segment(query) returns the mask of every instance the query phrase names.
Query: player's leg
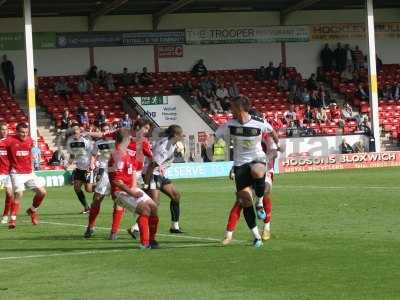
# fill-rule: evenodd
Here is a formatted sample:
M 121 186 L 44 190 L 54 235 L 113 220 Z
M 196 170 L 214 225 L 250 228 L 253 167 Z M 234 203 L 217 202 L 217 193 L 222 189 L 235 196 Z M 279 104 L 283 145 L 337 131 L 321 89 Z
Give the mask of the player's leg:
M 6 176 L 2 181 L 3 185 L 5 189 L 5 203 L 2 217 L 1 222 L 1 224 L 7 224 L 9 219 L 9 216 L 11 212 L 11 208 L 13 199 L 13 191 L 10 177 L 8 176 Z
M 26 213 L 31 217 L 32 224 L 35 225 L 39 224 L 39 220 L 38 209 L 39 207 L 42 203 L 47 194 L 47 192 L 44 187 L 40 186 L 39 186 L 35 184 L 36 187 L 32 187 L 32 191 L 33 190 L 35 194 L 32 203 L 31 207 L 27 209 Z
M 124 214 L 124 208 L 116 203 L 114 201 L 114 206 L 113 210 L 111 231 L 108 239 L 111 240 L 115 240 L 118 238 L 118 234 L 120 227 L 121 222 Z
M 96 220 L 99 213 L 100 212 L 101 204 L 105 196 L 97 192 L 96 191 L 93 195 L 93 200 L 91 204 L 90 209 L 88 221 L 88 225 L 85 232 L 84 236 L 85 238 L 89 238 L 93 236 L 95 227 L 96 225 Z
M 149 234 L 150 247 L 153 249 L 158 249 L 159 245 L 157 241 L 156 242 L 156 237 L 158 229 L 159 220 L 158 213 L 158 207 L 156 203 L 150 199 L 149 198 L 146 202 L 150 209 L 149 224 L 149 230 L 150 236 Z
M 84 208 L 83 213 L 85 213 L 89 212 L 89 206 L 87 202 L 85 194 L 82 189 L 82 185 L 86 184 L 85 183 L 85 179 L 80 177 L 82 177 L 82 170 L 76 170 L 75 176 L 78 178 L 74 178 L 74 190 L 77 196 L 79 201 L 83 207 Z
M 265 191 L 265 185 L 266 169 L 266 165 L 262 163 L 253 163 L 255 164 L 251 164 L 251 176 L 253 179 L 253 186 L 255 194 L 257 198 L 256 205 L 257 217 L 262 220 L 265 220 L 266 216 L 265 210 L 263 206 L 263 199 Z
M 26 175 L 18 174 L 13 174 L 11 177 L 12 186 L 14 193 L 10 209 L 10 218 L 8 222 L 8 228 L 11 229 L 17 228 L 16 227 L 17 216 L 20 208 L 21 201 L 25 187 L 25 183 Z
M 135 211 L 138 215 L 137 222 L 139 227 L 140 237 L 140 247 L 143 248 L 149 248 L 150 246 L 150 235 L 149 218 L 151 213 L 151 209 L 145 202 L 141 202 L 143 203 L 138 204 Z
M 228 219 L 227 227 L 226 228 L 225 237 L 222 243 L 223 245 L 227 245 L 231 242 L 233 238 L 233 234 L 236 228 L 236 226 L 240 218 L 240 213 L 241 215 L 242 208 L 239 202 L 236 200 L 230 212 Z
M 265 210 L 266 214 L 266 217 L 264 221 L 264 225 L 262 235 L 263 240 L 269 240 L 271 237 L 271 230 L 270 225 L 271 227 L 272 206 L 271 196 L 273 179 L 273 173 L 269 172 L 266 177 L 266 189 L 265 194 L 263 200 L 263 206 Z
M 184 232 L 180 229 L 179 223 L 180 217 L 180 203 L 181 195 L 177 190 L 175 186 L 169 181 L 162 185 L 162 187 L 161 191 L 170 198 L 170 204 L 171 222 L 170 233 L 179 234 Z

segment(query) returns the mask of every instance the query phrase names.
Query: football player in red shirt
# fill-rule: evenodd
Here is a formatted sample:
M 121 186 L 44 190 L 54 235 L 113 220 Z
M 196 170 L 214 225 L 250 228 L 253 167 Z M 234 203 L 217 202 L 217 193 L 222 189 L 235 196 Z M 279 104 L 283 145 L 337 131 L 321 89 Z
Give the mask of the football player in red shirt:
M 137 160 L 132 158 L 125 149 L 124 140 L 126 140 L 121 132 L 117 132 L 115 143 L 115 149 L 111 156 L 109 163 L 109 175 L 111 186 L 112 196 L 117 206 L 122 207 L 130 211 L 139 215 L 137 222 L 139 226 L 140 234 L 140 248 L 149 248 L 156 249 L 160 247 L 155 239 L 159 220 L 157 213 L 157 205 L 147 194 L 136 186 L 135 168 L 140 168 L 143 162 L 139 160 L 142 154 L 139 149 L 137 155 Z
M 33 141 L 29 136 L 29 132 L 28 125 L 24 123 L 19 123 L 16 128 L 16 136 L 9 139 L 7 147 L 11 170 L 10 174 L 14 192 L 14 198 L 11 207 L 11 217 L 9 221 L 9 229 L 14 229 L 16 226 L 16 218 L 24 191 L 26 187 L 34 191 L 35 195 L 33 199 L 32 206 L 26 211 L 29 216 L 30 214 L 31 220 L 33 225 L 37 225 L 39 222 L 37 211 L 47 193 L 42 182 L 38 178 L 33 171 L 32 156 Z
M 13 193 L 10 175 L 9 176 L 10 170 L 10 165 L 8 157 L 7 148 L 7 144 L 9 139 L 8 136 L 8 127 L 6 123 L 0 123 L 0 183 L 5 189 L 6 196 L 5 201 L 5 205 L 2 218 L 1 220 L 1 224 L 7 224 L 8 222 L 11 206 L 13 199 Z

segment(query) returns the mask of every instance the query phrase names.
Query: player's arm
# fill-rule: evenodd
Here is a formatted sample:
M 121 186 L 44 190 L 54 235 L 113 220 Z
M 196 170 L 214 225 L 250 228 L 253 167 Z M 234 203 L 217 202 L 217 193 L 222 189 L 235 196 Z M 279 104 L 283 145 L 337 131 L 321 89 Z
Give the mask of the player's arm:
M 277 147 L 277 151 L 281 151 L 281 149 L 279 143 L 279 137 L 277 133 L 269 123 L 265 121 L 264 124 L 263 132 L 266 132 L 271 136 Z
M 149 187 L 152 176 L 155 169 L 163 164 L 168 158 L 166 155 L 167 151 L 166 153 L 165 145 L 159 145 L 155 150 L 154 156 L 149 165 L 146 171 L 145 177 L 144 179 L 145 189 Z
M 148 189 L 149 188 L 151 179 L 153 175 L 154 170 L 158 167 L 158 164 L 153 160 L 152 160 L 147 169 L 145 174 L 144 181 L 144 189 Z
M 129 195 L 135 198 L 139 198 L 143 196 L 143 193 L 139 191 L 136 191 L 126 185 L 120 180 L 117 179 L 113 181 L 113 185 L 114 185 L 120 189 L 125 192 Z

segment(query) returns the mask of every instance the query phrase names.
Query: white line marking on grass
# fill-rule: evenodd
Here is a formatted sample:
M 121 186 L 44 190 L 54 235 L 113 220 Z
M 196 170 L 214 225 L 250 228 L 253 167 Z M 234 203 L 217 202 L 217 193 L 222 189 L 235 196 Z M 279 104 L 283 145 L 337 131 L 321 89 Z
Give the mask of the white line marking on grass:
M 291 189 L 306 189 L 304 190 L 311 189 L 325 189 L 332 190 L 353 189 L 374 190 L 381 190 L 383 189 L 389 191 L 400 191 L 400 187 L 395 187 L 375 186 L 311 186 L 303 185 L 305 186 L 295 185 L 275 185 L 274 188 Z

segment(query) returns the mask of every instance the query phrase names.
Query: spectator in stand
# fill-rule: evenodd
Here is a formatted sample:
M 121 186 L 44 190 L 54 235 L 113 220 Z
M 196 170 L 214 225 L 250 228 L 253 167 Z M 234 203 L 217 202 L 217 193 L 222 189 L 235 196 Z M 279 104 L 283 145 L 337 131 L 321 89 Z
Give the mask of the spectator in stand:
M 35 171 L 39 171 L 40 169 L 41 155 L 41 151 L 36 140 L 32 143 L 34 144 L 32 148 L 32 154 L 33 166 Z
M 353 110 L 351 106 L 347 103 L 345 103 L 343 108 L 341 112 L 341 118 L 346 121 L 353 120 L 354 118 L 353 114 Z
M 394 99 L 393 94 L 393 87 L 389 84 L 385 84 L 382 91 L 381 92 L 380 98 L 386 100 L 392 100 Z
M 355 94 L 358 97 L 364 100 L 369 100 L 369 95 L 365 90 L 362 83 L 359 83 L 358 86 L 357 90 Z
M 313 123 L 314 118 L 314 114 L 312 110 L 310 105 L 308 105 L 307 104 L 306 109 L 304 112 L 303 123 L 308 124 Z
M 130 73 L 129 75 L 128 68 L 124 67 L 126 68 L 123 68 L 123 73 L 121 75 L 121 82 L 123 86 L 127 86 L 132 85 L 132 77 Z
M 1 63 L 1 67 L 3 75 L 7 89 L 11 94 L 15 94 L 15 79 L 14 66 L 12 62 L 8 59 L 7 55 L 3 55 L 3 62 Z
M 73 91 L 71 89 L 63 76 L 62 76 L 58 82 L 57 81 L 54 88 L 57 95 L 65 97 L 68 101 L 71 92 Z
M 341 78 L 342 83 L 348 83 L 353 82 L 354 78 L 353 75 L 353 71 L 351 66 L 347 66 L 347 68 L 342 72 L 340 76 Z
M 210 110 L 210 104 L 209 102 L 206 98 L 201 90 L 197 90 L 196 98 L 196 102 L 199 106 L 199 107 L 203 109 Z
M 93 83 L 98 83 L 99 80 L 98 75 L 98 70 L 97 66 L 92 66 L 89 70 L 87 74 L 87 80 L 91 81 Z
M 171 91 L 175 94 L 180 95 L 184 93 L 184 88 L 183 84 L 180 83 L 175 80 L 174 80 L 172 84 L 172 87 Z
M 328 119 L 328 117 L 326 111 L 323 107 L 319 107 L 316 113 L 316 116 L 315 117 L 317 122 L 321 124 L 322 123 L 326 123 Z
M 125 113 L 123 118 L 121 119 L 120 123 L 120 127 L 123 128 L 131 129 L 133 124 L 133 122 L 128 113 Z
M 280 92 L 285 92 L 289 90 L 289 85 L 288 81 L 284 75 L 282 75 L 278 81 L 278 88 Z
M 208 73 L 208 71 L 205 65 L 204 66 L 204 61 L 205 60 L 201 59 L 193 66 L 192 71 L 192 75 L 198 77 L 206 76 Z
M 154 79 L 153 78 L 148 72 L 147 68 L 145 67 L 143 67 L 142 72 L 139 77 L 139 81 L 141 85 L 149 85 L 153 84 Z
M 311 91 L 310 100 L 310 106 L 314 108 L 318 108 L 323 107 L 323 104 L 319 96 L 319 94 L 318 90 L 313 90 Z
M 287 132 L 287 136 L 290 137 L 294 137 L 299 135 L 299 131 L 298 126 L 295 121 L 290 121 L 288 125 L 286 130 Z
M 328 81 L 326 77 L 326 75 L 323 69 L 324 68 L 318 67 L 317 69 L 316 80 L 317 82 L 328 83 Z
M 372 134 L 371 123 L 369 121 L 368 116 L 364 116 L 364 118 L 362 118 L 361 123 L 359 125 L 359 130 L 363 131 L 367 136 L 371 136 Z
M 86 110 L 87 112 L 87 108 L 82 104 L 84 103 L 80 103 L 77 110 L 77 114 L 78 120 L 82 114 L 83 115 Z
M 363 67 L 364 63 L 364 55 L 362 51 L 360 49 L 358 45 L 357 45 L 353 51 L 352 50 L 352 54 L 354 65 L 354 70 L 359 70 Z
M 308 87 L 304 87 L 297 90 L 299 91 L 298 95 L 299 99 L 302 104 L 310 104 L 311 98 L 311 96 L 309 90 L 306 88 Z
M 289 107 L 289 110 L 284 113 L 284 117 L 286 124 L 290 124 L 291 121 L 296 121 L 297 119 L 297 114 L 295 110 L 295 108 L 293 104 L 292 103 Z
M 222 82 L 217 88 L 215 93 L 217 97 L 220 101 L 225 101 L 229 96 L 228 90 L 224 85 Z
M 229 88 L 228 89 L 229 98 L 230 97 L 232 98 L 240 96 L 240 91 L 239 87 L 238 87 L 236 82 L 232 79 L 231 82 L 231 84 Z
M 329 92 L 327 91 L 326 90 L 324 85 L 321 85 L 319 89 L 319 95 L 318 95 L 323 107 L 327 107 L 331 102 L 331 100 L 332 100 Z
M 344 137 L 340 146 L 340 150 L 341 154 L 349 154 L 354 152 L 353 148 L 349 145 Z
M 349 67 L 351 68 L 352 71 L 354 65 L 353 62 L 353 56 L 352 51 L 349 44 L 347 44 L 345 45 L 346 57 L 346 68 Z
M 332 121 L 339 120 L 341 116 L 341 111 L 339 107 L 338 107 L 336 103 L 331 103 L 330 108 L 330 120 Z
M 213 92 L 211 92 L 206 95 L 206 100 L 207 98 L 210 104 L 210 109 L 214 114 L 218 113 L 222 113 L 224 110 L 222 106 L 221 102 L 216 96 Z
M 72 124 L 72 119 L 70 118 L 70 114 L 68 109 L 65 109 L 62 116 L 61 123 L 61 130 L 66 130 L 70 128 Z
M 34 80 L 36 93 L 38 96 L 39 85 L 39 81 L 38 72 L 37 68 L 34 68 Z
M 322 62 L 323 70 L 326 72 L 328 72 L 332 70 L 332 67 L 334 59 L 334 54 L 332 50 L 330 49 L 329 44 L 325 44 L 325 46 L 321 52 L 320 57 Z
M 346 66 L 347 56 L 346 50 L 342 47 L 341 43 L 339 43 L 338 42 L 337 47 L 334 52 L 334 58 L 336 65 L 336 71 L 338 71 L 340 73 L 344 70 Z
M 96 117 L 96 126 L 100 127 L 104 124 L 106 124 L 107 118 L 106 120 L 106 115 L 104 109 L 101 109 L 99 113 Z
M 382 70 L 383 68 L 383 64 L 382 60 L 377 56 L 379 55 L 376 55 L 376 64 L 377 70 L 378 72 Z
M 106 76 L 105 82 L 105 86 L 108 92 L 114 92 L 116 91 L 116 87 L 114 81 L 114 79 L 112 73 L 108 73 Z
M 107 73 L 103 70 L 100 70 L 98 74 L 98 83 L 103 86 L 107 85 L 106 84 Z
M 267 80 L 267 75 L 266 71 L 267 72 L 265 67 L 264 66 L 260 66 L 260 68 L 256 70 L 256 80 L 259 81 L 263 81 Z
M 286 77 L 287 73 L 287 71 L 283 64 L 284 63 L 280 63 L 278 67 L 275 70 L 274 79 L 278 80 L 280 78 L 283 76 Z
M 81 77 L 79 82 L 78 85 L 78 90 L 80 94 L 85 94 L 91 91 L 92 87 L 92 85 L 85 77 Z
M 88 113 L 87 111 L 83 111 L 85 112 L 81 115 L 80 114 L 79 123 L 82 127 L 89 128 L 90 126 L 90 122 L 89 118 Z
M 276 76 L 276 72 L 275 68 L 273 64 L 273 62 L 270 62 L 268 67 L 265 69 L 266 75 L 266 80 L 271 81 L 277 79 Z
M 318 83 L 316 79 L 316 76 L 313 72 L 307 82 L 307 86 L 308 90 L 312 91 L 314 90 L 318 90 Z
M 138 72 L 135 72 L 133 75 L 132 84 L 134 85 L 138 85 L 140 84 L 140 80 Z
M 195 89 L 194 88 L 191 80 L 190 80 L 186 82 L 183 87 L 183 94 L 186 95 L 191 95 Z
M 393 97 L 395 100 L 399 100 L 400 98 L 400 83 L 399 81 L 393 89 Z
M 270 120 L 270 123 L 273 128 L 277 130 L 278 129 L 280 129 L 284 127 L 284 125 L 281 119 L 279 118 L 278 113 L 275 113 L 273 119 Z
M 53 154 L 51 160 L 49 162 L 50 165 L 53 166 L 63 166 L 65 161 L 65 157 L 64 156 L 60 150 L 55 150 Z

